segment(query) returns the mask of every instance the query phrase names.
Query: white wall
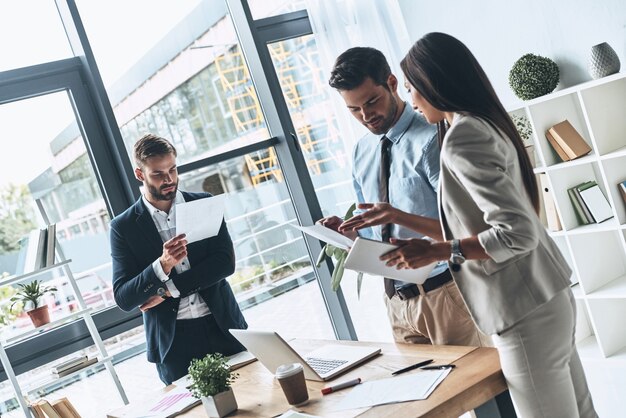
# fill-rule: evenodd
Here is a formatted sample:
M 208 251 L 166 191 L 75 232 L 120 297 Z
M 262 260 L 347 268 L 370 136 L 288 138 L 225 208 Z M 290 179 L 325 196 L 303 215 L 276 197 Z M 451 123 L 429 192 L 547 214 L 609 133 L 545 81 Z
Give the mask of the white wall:
M 462 40 L 475 55 L 485 70 L 505 106 L 518 101 L 508 85 L 508 74 L 514 62 L 527 52 L 551 58 L 558 64 L 562 80 L 557 89 L 571 86 L 592 79 L 587 71 L 587 62 L 592 46 L 602 42 L 608 42 L 618 54 L 621 62 L 621 72 L 626 72 L 626 1 L 622 0 L 456 0 L 441 1 L 409 0 L 399 0 L 410 36 L 413 42 L 426 33 L 435 31 L 448 33 Z

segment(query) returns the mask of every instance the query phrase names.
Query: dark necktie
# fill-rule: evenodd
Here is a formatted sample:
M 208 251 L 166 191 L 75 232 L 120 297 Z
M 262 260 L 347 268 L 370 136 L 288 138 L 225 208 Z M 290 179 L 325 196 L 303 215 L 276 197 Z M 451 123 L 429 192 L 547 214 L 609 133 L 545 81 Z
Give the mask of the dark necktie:
M 389 203 L 389 187 L 388 187 L 390 172 L 390 167 L 391 163 L 389 150 L 392 144 L 392 142 L 385 136 L 383 136 L 380 141 L 381 155 L 380 175 L 379 176 L 379 201 Z M 385 292 L 388 297 L 392 298 L 396 291 L 393 279 L 384 278 L 384 282 Z M 391 224 L 381 225 L 381 240 L 388 243 L 391 233 Z

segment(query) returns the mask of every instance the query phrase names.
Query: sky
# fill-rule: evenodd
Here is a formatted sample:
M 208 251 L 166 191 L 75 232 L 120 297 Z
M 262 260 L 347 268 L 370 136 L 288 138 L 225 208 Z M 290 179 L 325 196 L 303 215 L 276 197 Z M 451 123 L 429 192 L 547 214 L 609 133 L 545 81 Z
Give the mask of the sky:
M 200 0 L 76 0 L 77 5 L 105 86 L 113 84 L 174 26 L 196 6 Z M 49 167 L 52 159 L 49 142 L 69 124 L 74 118 L 67 95 L 62 92 L 0 105 L 0 137 L 6 146 L 0 157 L 0 187 L 8 182 L 27 183 Z M 66 38 L 53 0 L 0 0 L 0 39 L 4 40 L 0 45 L 0 71 L 71 57 L 72 53 Z

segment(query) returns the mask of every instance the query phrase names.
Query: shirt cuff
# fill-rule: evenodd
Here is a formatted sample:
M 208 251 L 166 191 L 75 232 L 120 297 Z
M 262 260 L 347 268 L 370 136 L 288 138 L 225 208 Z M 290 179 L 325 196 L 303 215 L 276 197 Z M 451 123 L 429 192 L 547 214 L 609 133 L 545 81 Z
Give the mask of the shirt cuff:
M 173 280 L 169 280 L 165 282 L 165 284 L 170 293 L 173 298 L 178 298 L 180 297 L 180 293 L 176 287 L 173 282 Z
M 170 280 L 169 276 L 165 273 L 162 267 L 159 258 L 152 263 L 152 265 L 153 269 L 157 277 L 160 281 L 164 283 Z

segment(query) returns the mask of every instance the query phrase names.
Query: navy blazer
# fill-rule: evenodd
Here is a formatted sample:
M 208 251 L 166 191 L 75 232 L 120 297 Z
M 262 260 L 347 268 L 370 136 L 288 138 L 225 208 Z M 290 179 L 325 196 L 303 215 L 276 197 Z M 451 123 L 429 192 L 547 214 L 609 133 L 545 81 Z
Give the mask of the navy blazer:
M 165 286 L 156 275 L 151 264 L 161 256 L 163 243 L 151 216 L 141 198 L 136 203 L 110 222 L 110 239 L 113 270 L 113 288 L 115 301 L 122 310 L 129 311 L 137 308 L 157 293 L 157 289 Z M 232 241 L 227 230 L 226 224 L 223 220 L 218 236 L 188 244 L 188 258 L 192 268 L 179 274 L 173 268 L 170 277 L 182 297 L 198 292 L 211 311 L 219 327 L 227 333 L 230 328 L 247 329 L 247 324 L 240 310 L 229 283 L 225 279 L 235 271 L 235 257 Z M 143 313 L 145 331 L 147 343 L 147 356 L 149 362 L 158 363 L 162 362 L 170 348 L 175 337 L 175 328 L 180 298 L 169 298 L 158 305 Z M 207 193 L 182 193 L 186 202 L 212 196 Z

